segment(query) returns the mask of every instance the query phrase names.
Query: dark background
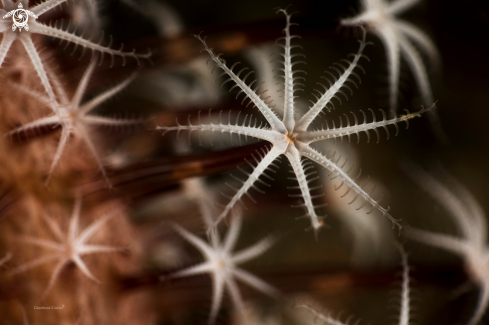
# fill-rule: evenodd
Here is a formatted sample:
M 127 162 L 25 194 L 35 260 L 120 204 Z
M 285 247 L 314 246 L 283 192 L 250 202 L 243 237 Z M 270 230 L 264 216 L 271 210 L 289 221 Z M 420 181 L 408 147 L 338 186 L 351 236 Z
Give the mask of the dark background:
M 470 190 L 485 211 L 489 211 L 488 195 L 489 139 L 487 132 L 489 120 L 489 59 L 489 1 L 450 1 L 434 0 L 421 2 L 401 16 L 427 33 L 437 45 L 442 59 L 440 70 L 429 69 L 438 114 L 448 139 L 448 143 L 442 144 L 434 137 L 427 117 L 414 119 L 407 131 L 402 128 L 398 137 L 387 140 L 382 130 L 379 144 L 367 144 L 364 136 L 358 145 L 353 140 L 352 147 L 358 151 L 364 173 L 376 177 L 386 190 L 386 204 L 390 206 L 393 216 L 402 220 L 403 225 L 454 234 L 455 228 L 445 210 L 401 171 L 398 164 L 405 159 L 413 160 L 427 170 L 435 170 L 442 167 Z M 299 12 L 292 19 L 300 25 L 292 30 L 303 37 L 301 44 L 307 57 L 307 76 L 306 91 L 300 94 L 311 100 L 309 91 L 333 62 L 341 60 L 357 49 L 358 32 L 338 26 L 339 19 L 356 13 L 359 9 L 356 1 L 272 1 L 265 0 L 231 1 L 186 1 L 166 1 L 179 15 L 186 27 L 186 32 L 176 38 L 187 39 L 192 46 L 185 47 L 182 56 L 196 56 L 201 45 L 189 35 L 203 31 L 212 41 L 231 31 L 245 34 L 249 43 L 257 45 L 280 36 L 284 23 L 283 15 L 275 13 L 275 8 L 291 5 L 290 10 Z M 349 264 L 350 239 L 331 211 L 327 220 L 330 228 L 321 232 L 319 242 L 315 243 L 313 236 L 303 231 L 308 222 L 293 220 L 300 212 L 284 208 L 259 209 L 269 201 L 280 200 L 287 196 L 285 187 L 279 184 L 259 198 L 258 207 L 252 208 L 254 215 L 244 227 L 250 242 L 266 233 L 281 233 L 285 239 L 263 261 L 256 263 L 257 269 L 266 271 L 293 270 L 302 282 L 312 270 L 326 270 L 348 274 L 359 271 Z M 449 324 L 466 321 L 475 306 L 476 290 L 450 298 L 454 291 L 465 280 L 462 261 L 446 252 L 412 242 L 400 236 L 398 240 L 406 245 L 411 263 L 415 267 L 413 288 L 417 293 L 414 305 L 419 307 L 420 324 Z M 367 280 L 362 284 L 344 289 L 319 291 L 315 296 L 331 309 L 357 315 L 364 323 L 388 324 L 395 311 L 389 309 L 390 280 L 376 282 L 367 276 L 389 270 L 396 270 L 396 263 L 374 266 L 366 270 Z M 143 74 L 154 69 L 169 69 L 186 62 L 160 55 L 176 40 L 159 37 L 149 19 L 132 11 L 121 3 L 113 1 L 101 9 L 108 14 L 107 29 L 121 40 L 129 40 L 156 48 L 155 68 L 148 67 L 143 70 Z M 370 59 L 370 63 L 363 63 L 367 73 L 362 78 L 362 84 L 349 101 L 329 115 L 334 118 L 345 112 L 387 107 L 387 71 L 383 45 L 373 34 L 367 36 L 375 44 L 366 48 L 365 53 Z M 415 111 L 421 106 L 412 75 L 404 64 L 402 65 L 399 108 Z M 244 61 L 239 50 L 224 54 L 229 63 L 237 60 Z M 147 102 L 150 111 L 163 114 L 170 108 Z M 226 98 L 225 104 L 237 110 L 241 108 L 238 103 Z M 448 274 L 462 274 L 459 278 L 443 277 L 444 272 Z M 168 149 L 153 149 L 160 155 L 168 154 Z M 173 138 L 169 137 L 159 143 L 162 147 Z M 287 172 L 287 164 L 282 162 L 282 171 Z M 205 307 L 200 311 L 205 315 Z

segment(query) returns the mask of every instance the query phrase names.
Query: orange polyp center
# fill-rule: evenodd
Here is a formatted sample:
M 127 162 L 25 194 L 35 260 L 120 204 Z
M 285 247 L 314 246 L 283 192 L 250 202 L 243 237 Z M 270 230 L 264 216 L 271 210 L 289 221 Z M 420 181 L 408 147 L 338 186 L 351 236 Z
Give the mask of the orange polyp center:
M 226 262 L 224 260 L 220 259 L 220 261 L 219 259 L 217 263 L 218 267 L 218 268 L 223 269 L 226 267 Z
M 296 141 L 296 138 L 291 134 L 287 134 L 286 137 L 288 141 L 292 142 L 292 143 Z
M 74 250 L 72 246 L 73 245 L 69 245 L 66 249 L 67 255 L 69 256 L 73 256 L 75 251 Z

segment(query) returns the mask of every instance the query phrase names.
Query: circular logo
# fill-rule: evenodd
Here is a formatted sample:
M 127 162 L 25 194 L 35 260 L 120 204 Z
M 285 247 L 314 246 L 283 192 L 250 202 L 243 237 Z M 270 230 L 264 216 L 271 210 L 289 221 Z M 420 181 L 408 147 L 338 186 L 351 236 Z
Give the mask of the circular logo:
M 31 16 L 36 19 L 39 17 L 32 12 L 28 10 L 23 9 L 23 7 L 22 3 L 19 3 L 18 8 L 7 13 L 7 14 L 3 16 L 4 19 L 12 16 L 13 21 L 12 30 L 14 31 L 18 28 L 20 33 L 23 27 L 27 32 L 29 30 L 28 21 L 28 16 Z
M 26 11 L 22 9 L 17 9 L 14 14 L 13 16 L 13 20 L 14 24 L 18 27 L 23 27 L 27 24 L 28 20 L 28 15 Z

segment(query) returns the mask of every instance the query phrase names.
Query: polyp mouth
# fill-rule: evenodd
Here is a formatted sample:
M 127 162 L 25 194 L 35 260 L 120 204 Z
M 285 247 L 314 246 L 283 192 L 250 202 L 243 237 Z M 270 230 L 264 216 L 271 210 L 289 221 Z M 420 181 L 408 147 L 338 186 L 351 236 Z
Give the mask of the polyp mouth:
M 292 142 L 292 143 L 296 141 L 296 137 L 295 136 L 291 134 L 287 134 L 286 137 L 288 141 Z

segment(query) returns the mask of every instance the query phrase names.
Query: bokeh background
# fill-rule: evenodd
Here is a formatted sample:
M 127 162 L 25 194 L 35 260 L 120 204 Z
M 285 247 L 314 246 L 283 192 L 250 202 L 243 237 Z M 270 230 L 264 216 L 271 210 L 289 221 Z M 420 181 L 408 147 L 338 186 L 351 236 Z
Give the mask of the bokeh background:
M 211 302 L 210 279 L 206 276 L 161 283 L 158 276 L 201 260 L 201 256 L 175 234 L 169 223 L 177 222 L 193 232 L 206 236 L 197 204 L 185 182 L 189 177 L 204 176 L 207 190 L 221 200 L 219 193 L 238 163 L 265 144 L 251 141 L 242 151 L 238 145 L 200 144 L 195 136 L 188 145 L 185 135 L 179 140 L 172 134 L 162 135 L 152 129 L 159 124 L 172 125 L 176 116 L 181 121 L 209 109 L 254 112 L 234 99 L 236 92 L 221 91 L 204 62 L 208 59 L 193 35 L 203 32 L 211 46 L 222 53 L 228 64 L 239 61 L 253 69 L 258 67 L 250 52 L 272 53 L 275 39 L 281 36 L 285 20 L 274 8 L 280 7 L 295 11 L 293 33 L 300 35 L 307 64 L 305 90 L 300 95 L 306 106 L 325 69 L 357 50 L 360 30 L 339 26 L 339 20 L 359 12 L 358 1 L 187 0 L 183 1 L 138 1 L 133 3 L 113 0 L 97 2 L 100 27 L 128 48 L 150 49 L 154 52 L 153 63 L 139 67 L 129 60 L 125 68 L 110 68 L 105 64 L 97 71 L 90 88 L 95 92 L 138 68 L 138 77 L 124 93 L 100 109 L 103 114 L 152 118 L 146 126 L 104 134 L 103 145 L 110 176 L 115 180 L 115 190 L 107 194 L 88 189 L 92 202 L 114 196 L 127 201 L 132 225 L 139 235 L 142 272 L 121 279 L 122 294 L 145 292 L 151 296 L 154 324 L 206 324 Z M 245 267 L 284 291 L 284 301 L 273 301 L 250 290 L 243 291 L 257 317 L 254 323 L 312 324 L 315 320 L 294 308 L 295 302 L 314 302 L 315 306 L 361 319 L 361 323 L 391 324 L 398 308 L 391 298 L 399 293 L 400 258 L 393 241 L 401 242 L 409 254 L 415 312 L 420 324 L 456 324 L 466 322 L 475 306 L 478 289 L 459 290 L 468 280 L 461 260 L 449 253 L 413 242 L 390 227 L 390 223 L 377 212 L 359 214 L 334 192 L 325 174 L 326 227 L 317 238 L 307 230 L 308 220 L 294 220 L 303 212 L 291 208 L 292 200 L 286 187 L 295 185 L 287 178 L 290 167 L 283 158 L 275 181 L 265 194 L 254 195 L 258 203 L 247 202 L 243 231 L 238 247 L 245 247 L 271 233 L 280 239 L 271 250 Z M 382 129 L 379 143 L 362 135 L 358 145 L 356 139 L 327 143 L 327 149 L 337 150 L 360 165 L 364 175 L 370 175 L 384 194 L 383 204 L 391 207 L 391 212 L 404 226 L 455 234 L 456 230 L 446 210 L 406 175 L 400 167 L 403 162 L 411 161 L 434 173 L 443 169 L 468 188 L 485 211 L 489 211 L 488 195 L 489 139 L 487 132 L 489 120 L 489 3 L 485 1 L 421 1 L 402 17 L 425 31 L 437 45 L 442 59 L 438 66 L 428 66 L 436 107 L 447 141 L 442 143 L 435 137 L 427 115 L 413 120 L 406 131 L 402 124 L 397 138 L 392 128 L 389 141 Z M 323 119 L 337 122 L 344 113 L 383 109 L 387 111 L 387 70 L 384 49 L 379 39 L 368 33 L 368 40 L 374 43 L 364 50 L 370 61 L 361 62 L 366 72 L 357 91 Z M 86 66 L 87 57 L 80 61 L 54 42 L 45 41 L 70 84 L 76 85 Z M 417 112 L 422 105 L 412 75 L 403 63 L 401 74 L 399 108 Z M 218 323 L 234 323 L 230 300 L 226 296 Z M 63 6 L 52 18 L 68 16 L 78 17 Z M 125 175 L 132 181 L 117 183 Z

